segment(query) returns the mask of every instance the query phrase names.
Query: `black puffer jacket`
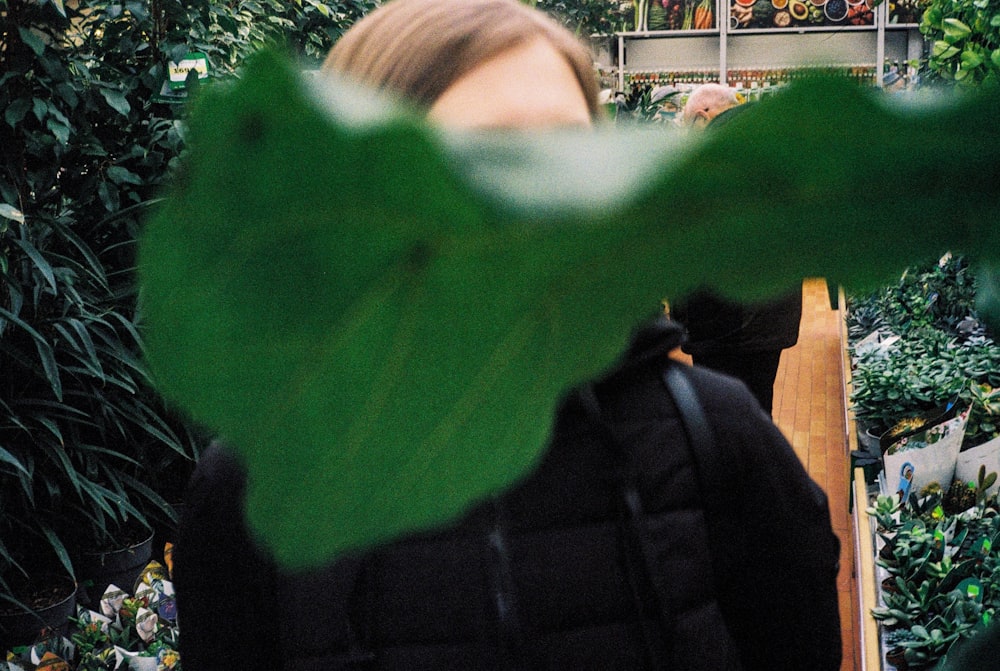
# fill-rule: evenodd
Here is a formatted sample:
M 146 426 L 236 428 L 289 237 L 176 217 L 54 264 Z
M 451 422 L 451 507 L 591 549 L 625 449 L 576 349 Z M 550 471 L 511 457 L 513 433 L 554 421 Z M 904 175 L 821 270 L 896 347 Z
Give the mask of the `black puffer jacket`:
M 502 496 L 483 503 L 447 529 L 415 535 L 314 572 L 284 576 L 247 534 L 242 515 L 243 472 L 227 452 L 215 447 L 203 457 L 192 483 L 175 557 L 185 670 L 226 668 L 309 669 L 676 669 L 686 671 L 839 669 L 841 650 L 836 588 L 837 540 L 831 529 L 824 496 L 806 474 L 789 446 L 742 385 L 706 370 L 683 368 L 702 402 L 723 467 L 705 478 L 697 477 L 689 449 L 661 377 L 668 351 L 679 343 L 679 330 L 664 324 L 642 331 L 621 366 L 592 387 L 568 395 L 558 411 L 551 445 L 535 472 Z

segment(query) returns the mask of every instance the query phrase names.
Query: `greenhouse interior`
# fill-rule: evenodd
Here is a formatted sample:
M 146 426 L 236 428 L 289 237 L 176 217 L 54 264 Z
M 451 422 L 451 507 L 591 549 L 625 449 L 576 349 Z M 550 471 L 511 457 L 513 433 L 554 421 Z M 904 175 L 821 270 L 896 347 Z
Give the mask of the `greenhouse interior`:
M 202 669 L 685 669 L 689 671 L 974 671 L 1000 668 L 1000 220 L 1000 3 L 993 0 L 0 0 L 0 671 L 198 671 Z

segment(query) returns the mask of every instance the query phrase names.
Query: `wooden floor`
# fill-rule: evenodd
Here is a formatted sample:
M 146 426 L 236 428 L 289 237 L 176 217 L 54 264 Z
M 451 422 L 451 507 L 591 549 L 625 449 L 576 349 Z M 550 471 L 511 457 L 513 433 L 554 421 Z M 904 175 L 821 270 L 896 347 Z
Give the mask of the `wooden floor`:
M 839 313 L 831 308 L 826 283 L 821 280 L 808 280 L 804 283 L 803 314 L 798 345 L 783 352 L 776 380 L 773 413 L 776 423 L 791 443 L 810 474 L 829 496 L 833 528 L 841 539 L 841 569 L 838 581 L 843 638 L 843 656 L 842 671 L 856 671 L 861 668 L 855 630 L 858 623 L 852 523 L 848 508 L 849 496 L 849 461 L 846 437 Z

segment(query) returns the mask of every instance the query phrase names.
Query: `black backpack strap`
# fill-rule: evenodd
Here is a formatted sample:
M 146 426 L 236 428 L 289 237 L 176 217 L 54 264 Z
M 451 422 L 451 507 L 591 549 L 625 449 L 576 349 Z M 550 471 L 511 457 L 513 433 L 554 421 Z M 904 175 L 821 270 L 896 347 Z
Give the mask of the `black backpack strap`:
M 677 407 L 678 415 L 693 455 L 699 485 L 706 510 L 717 505 L 717 498 L 709 494 L 713 480 L 712 475 L 720 472 L 718 467 L 719 455 L 715 447 L 712 431 L 700 402 L 692 385 L 683 370 L 684 365 L 671 362 L 663 372 L 662 376 L 666 389 Z

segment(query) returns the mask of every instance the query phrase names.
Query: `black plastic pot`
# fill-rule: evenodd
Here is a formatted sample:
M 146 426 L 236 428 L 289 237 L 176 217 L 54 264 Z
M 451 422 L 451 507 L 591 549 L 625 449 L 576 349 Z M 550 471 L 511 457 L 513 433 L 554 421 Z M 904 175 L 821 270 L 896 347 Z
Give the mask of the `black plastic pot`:
M 83 552 L 80 557 L 78 573 L 81 579 L 77 597 L 81 604 L 94 608 L 99 602 L 109 585 L 113 584 L 128 593 L 132 593 L 137 579 L 152 557 L 153 533 L 151 532 L 144 540 L 124 548 L 107 551 Z
M 44 592 L 48 599 L 40 604 L 25 603 L 35 608 L 33 612 L 17 610 L 11 605 L 5 603 L 0 606 L 0 651 L 12 649 L 17 646 L 30 645 L 43 636 L 43 631 L 47 629 L 57 636 L 64 636 L 68 633 L 69 617 L 75 614 L 76 604 L 76 584 L 67 576 L 54 576 L 39 581 L 38 585 L 45 585 Z

